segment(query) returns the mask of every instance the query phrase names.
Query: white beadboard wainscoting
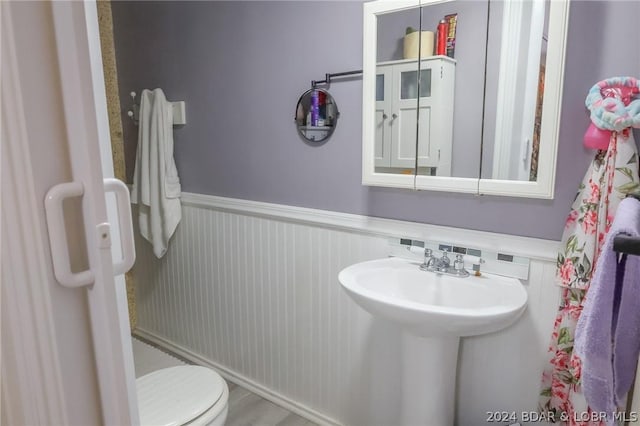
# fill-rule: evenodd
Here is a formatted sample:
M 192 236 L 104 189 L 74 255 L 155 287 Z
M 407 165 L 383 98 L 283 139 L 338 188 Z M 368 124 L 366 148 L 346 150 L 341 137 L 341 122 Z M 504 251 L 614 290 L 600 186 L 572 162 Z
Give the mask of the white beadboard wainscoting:
M 350 300 L 336 278 L 341 269 L 353 263 L 387 256 L 389 236 L 438 240 L 531 257 L 530 278 L 524 282 L 529 296 L 527 311 L 515 325 L 495 334 L 461 339 L 456 402 L 457 425 L 484 424 L 490 411 L 524 412 L 536 409 L 540 380 L 560 293 L 553 283 L 557 242 L 300 208 L 194 194 L 183 194 L 183 218 L 164 258 L 156 260 L 149 244 L 138 237 L 135 271 L 138 333 L 196 362 L 211 365 L 228 378 L 273 401 L 316 422 L 326 424 L 363 425 L 396 425 L 400 410 L 401 334 L 393 325 L 374 319 Z

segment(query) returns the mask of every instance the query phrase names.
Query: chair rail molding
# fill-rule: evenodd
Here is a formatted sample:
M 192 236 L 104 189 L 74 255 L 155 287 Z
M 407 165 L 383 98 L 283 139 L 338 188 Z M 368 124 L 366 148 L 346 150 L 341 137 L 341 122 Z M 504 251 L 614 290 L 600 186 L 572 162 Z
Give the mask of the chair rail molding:
M 201 194 L 183 192 L 181 198 L 183 205 L 214 210 L 234 212 L 246 215 L 268 218 L 297 223 L 301 223 L 328 228 L 388 237 L 403 237 L 421 240 L 439 241 L 516 255 L 544 261 L 555 261 L 561 242 L 555 241 L 466 229 L 381 218 L 324 210 L 270 203 Z

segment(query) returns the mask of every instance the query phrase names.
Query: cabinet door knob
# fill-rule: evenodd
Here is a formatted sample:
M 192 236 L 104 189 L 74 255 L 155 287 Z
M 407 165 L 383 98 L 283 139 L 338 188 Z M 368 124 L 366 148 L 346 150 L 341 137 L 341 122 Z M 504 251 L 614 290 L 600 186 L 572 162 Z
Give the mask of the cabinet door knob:
M 382 116 L 383 120 L 385 120 L 389 117 L 388 116 L 387 114 L 383 114 Z
M 392 119 L 396 119 L 397 118 L 397 114 L 393 113 L 392 115 Z

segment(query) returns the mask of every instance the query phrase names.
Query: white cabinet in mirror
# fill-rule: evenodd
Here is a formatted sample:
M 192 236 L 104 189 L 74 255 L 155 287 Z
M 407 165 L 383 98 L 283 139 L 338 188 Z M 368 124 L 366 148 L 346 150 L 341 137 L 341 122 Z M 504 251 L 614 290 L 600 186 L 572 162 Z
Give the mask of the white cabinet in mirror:
M 435 0 L 379 0 L 364 3 L 363 64 L 363 185 L 538 198 L 553 198 L 569 4 L 569 0 L 524 0 L 520 2 Z M 444 52 L 438 50 L 437 23 L 457 18 L 457 41 Z M 445 36 L 456 35 L 450 27 Z
M 434 175 L 451 176 L 451 155 L 453 119 L 453 96 L 455 72 L 455 61 L 445 56 L 435 56 L 420 61 L 419 116 L 416 112 L 418 92 L 416 61 L 410 59 L 384 62 L 378 62 L 376 72 L 376 123 L 375 146 L 375 168 L 378 173 L 401 173 L 407 169 L 411 174 L 416 165 L 416 126 L 420 132 L 419 137 L 417 164 L 418 170 Z

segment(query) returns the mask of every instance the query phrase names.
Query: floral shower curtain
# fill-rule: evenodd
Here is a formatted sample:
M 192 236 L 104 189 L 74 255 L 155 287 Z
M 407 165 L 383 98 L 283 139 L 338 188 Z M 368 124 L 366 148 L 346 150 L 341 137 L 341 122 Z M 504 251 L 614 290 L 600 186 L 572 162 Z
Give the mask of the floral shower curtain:
M 633 135 L 628 127 L 624 127 L 620 132 L 612 131 L 607 151 L 598 151 L 579 187 L 577 195 L 567 219 L 562 239 L 562 249 L 558 255 L 556 281 L 562 288 L 562 296 L 548 350 L 548 364 L 543 374 L 539 408 L 540 412 L 553 423 L 581 426 L 605 424 L 597 419 L 599 413 L 592 414 L 581 392 L 580 385 L 581 361 L 573 352 L 575 330 L 588 290 L 599 253 L 620 201 L 629 193 L 638 191 L 640 187 L 638 175 L 638 154 Z M 615 109 L 607 105 L 607 101 L 617 101 L 615 106 L 620 108 L 621 98 L 603 100 L 600 91 L 613 83 L 618 84 L 622 81 L 632 87 L 639 87 L 635 79 L 608 79 L 595 85 L 587 99 L 587 107 L 592 110 L 591 118 L 600 129 L 616 129 L 602 121 L 602 111 L 605 110 L 605 120 L 617 122 L 620 127 L 628 123 L 619 121 L 620 116 L 630 116 L 626 108 L 616 115 L 606 116 Z

